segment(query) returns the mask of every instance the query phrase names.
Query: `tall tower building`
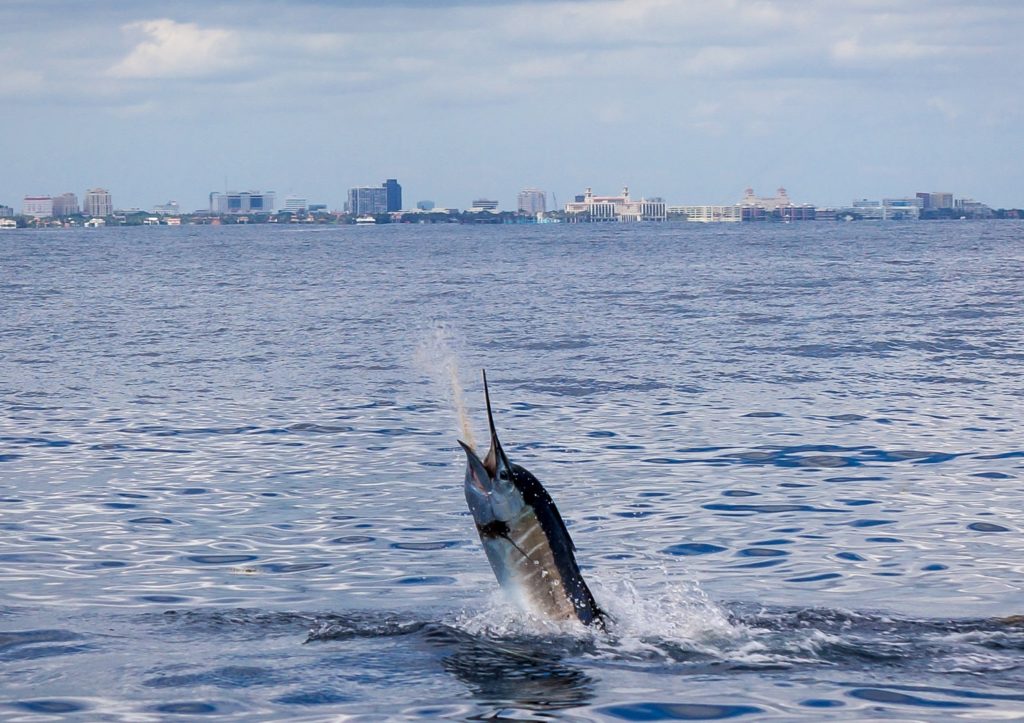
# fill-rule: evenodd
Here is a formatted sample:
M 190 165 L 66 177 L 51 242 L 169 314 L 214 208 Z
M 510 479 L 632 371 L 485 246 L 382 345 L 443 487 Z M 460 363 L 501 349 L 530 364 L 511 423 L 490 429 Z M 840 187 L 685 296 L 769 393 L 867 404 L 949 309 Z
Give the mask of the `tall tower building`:
M 347 206 L 347 211 L 358 216 L 380 214 L 388 212 L 388 190 L 385 185 L 378 187 L 358 187 L 349 189 Z
M 387 179 L 383 185 L 386 191 L 386 212 L 396 212 L 402 210 L 402 191 L 401 186 L 396 179 Z
M 90 216 L 102 218 L 113 214 L 113 208 L 111 196 L 107 190 L 100 188 L 95 188 L 87 191 L 83 203 L 83 213 Z
M 544 191 L 537 189 L 524 189 L 518 195 L 517 208 L 520 213 L 534 215 L 546 212 L 546 195 Z
M 58 218 L 72 216 L 79 214 L 79 203 L 76 194 L 68 192 L 60 195 L 53 198 L 53 216 Z

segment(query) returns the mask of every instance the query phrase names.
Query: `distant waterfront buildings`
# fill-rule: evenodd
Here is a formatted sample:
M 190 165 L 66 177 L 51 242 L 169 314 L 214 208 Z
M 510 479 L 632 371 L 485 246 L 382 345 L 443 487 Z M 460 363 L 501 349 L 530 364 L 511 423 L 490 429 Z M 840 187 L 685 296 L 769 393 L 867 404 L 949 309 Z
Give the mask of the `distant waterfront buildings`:
M 293 196 L 289 196 L 285 198 L 283 210 L 292 213 L 305 213 L 308 209 L 308 202 L 306 198 L 304 198 Z
M 650 199 L 632 200 L 627 186 L 621 196 L 597 196 L 593 194 L 592 189 L 588 187 L 582 195 L 576 196 L 574 201 L 566 204 L 565 211 L 570 222 L 625 222 L 648 221 L 665 221 L 667 217 L 667 206 L 662 199 Z
M 222 193 L 213 191 L 210 195 L 210 212 L 216 214 L 273 213 L 275 206 L 275 192 L 249 191 L 244 192 L 232 191 Z
M 36 218 L 49 218 L 53 216 L 53 200 L 51 196 L 47 195 L 28 195 L 23 198 L 22 209 L 22 214 Z
M 402 210 L 402 190 L 401 186 L 396 179 L 387 179 L 383 185 L 386 191 L 386 212 L 397 212 Z
M 955 210 L 961 214 L 967 215 L 973 218 L 991 218 L 994 214 L 993 210 L 988 206 L 973 199 L 966 198 L 964 199 L 957 199 L 954 204 Z
M 358 187 L 349 189 L 346 205 L 346 211 L 357 216 L 361 216 L 382 214 L 387 212 L 387 189 L 383 186 L 380 187 Z
M 421 211 L 431 211 L 435 209 L 436 205 L 434 201 L 430 200 L 422 200 L 416 203 L 417 209 Z
M 172 200 L 164 204 L 159 204 L 153 207 L 152 212 L 158 215 L 176 215 L 180 214 L 180 206 L 178 202 Z
M 402 191 L 401 186 L 396 179 L 388 179 L 378 187 L 369 186 L 350 188 L 345 206 L 346 211 L 357 216 L 376 215 L 392 212 L 399 212 L 402 208 Z
M 69 192 L 53 197 L 53 216 L 57 218 L 63 218 L 71 216 L 77 216 L 80 212 L 78 198 L 74 193 Z
M 886 219 L 899 220 L 918 220 L 922 206 L 919 198 L 904 197 L 906 198 L 882 198 L 883 217 Z
M 0 218 L 12 218 L 14 215 L 14 208 L 9 206 L 0 204 Z
M 113 207 L 111 194 L 106 189 L 98 188 L 88 189 L 85 195 L 83 203 L 83 212 L 85 215 L 102 218 L 113 215 Z
M 919 192 L 915 195 L 921 202 L 920 208 L 924 210 L 941 209 L 952 209 L 954 206 L 953 194 L 948 192 Z
M 738 205 L 727 206 L 723 205 L 674 205 L 667 208 L 668 215 L 682 218 L 689 222 L 709 223 L 716 222 L 741 222 L 743 218 L 742 207 Z
M 471 210 L 476 212 L 483 211 L 497 211 L 499 205 L 499 201 L 483 198 L 472 200 Z
M 922 208 L 922 200 L 917 197 L 906 197 L 902 198 L 885 198 L 881 200 L 863 199 L 854 200 L 849 207 L 839 209 L 834 213 L 837 218 L 853 217 L 865 220 L 915 220 L 919 218 Z
M 790 198 L 785 188 L 779 187 L 774 197 L 760 197 L 755 195 L 753 188 L 746 188 L 744 197 L 739 203 L 743 221 L 754 221 L 777 220 L 785 221 L 812 220 L 816 218 L 816 208 L 811 204 L 794 204 Z
M 760 197 L 755 195 L 753 188 L 748 187 L 745 191 L 744 197 L 738 204 L 747 207 L 757 207 L 762 208 L 768 211 L 774 211 L 776 208 L 793 205 L 785 188 L 781 187 L 777 189 L 775 197 Z
M 546 195 L 544 191 L 533 188 L 523 189 L 518 195 L 517 200 L 517 212 L 535 216 L 540 213 L 546 213 Z

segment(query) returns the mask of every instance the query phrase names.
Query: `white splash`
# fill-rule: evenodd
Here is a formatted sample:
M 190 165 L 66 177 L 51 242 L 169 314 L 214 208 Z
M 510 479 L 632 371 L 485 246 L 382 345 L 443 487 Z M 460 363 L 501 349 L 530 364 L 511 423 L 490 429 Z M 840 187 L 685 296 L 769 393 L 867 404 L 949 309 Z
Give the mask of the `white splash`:
M 455 414 L 462 441 L 475 450 L 475 441 L 465 403 L 463 389 L 459 375 L 459 356 L 455 350 L 456 337 L 450 325 L 444 322 L 436 322 L 434 326 L 423 338 L 415 351 L 414 360 L 417 367 L 432 378 L 441 397 L 447 400 Z

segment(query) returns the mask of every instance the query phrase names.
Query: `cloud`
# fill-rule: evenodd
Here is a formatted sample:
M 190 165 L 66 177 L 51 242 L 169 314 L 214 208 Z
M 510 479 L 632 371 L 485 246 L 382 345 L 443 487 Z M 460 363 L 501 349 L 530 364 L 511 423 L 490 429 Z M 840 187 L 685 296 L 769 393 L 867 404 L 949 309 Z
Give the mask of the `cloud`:
M 196 78 L 215 74 L 242 65 L 242 60 L 239 55 L 240 44 L 237 32 L 221 29 L 205 29 L 193 23 L 179 23 L 169 19 L 155 19 L 123 25 L 122 30 L 129 34 L 138 34 L 144 37 L 126 56 L 109 69 L 109 73 L 112 77 L 134 79 Z
M 936 96 L 928 99 L 926 103 L 928 107 L 936 111 L 949 122 L 957 121 L 961 114 L 961 110 L 956 104 L 945 98 Z

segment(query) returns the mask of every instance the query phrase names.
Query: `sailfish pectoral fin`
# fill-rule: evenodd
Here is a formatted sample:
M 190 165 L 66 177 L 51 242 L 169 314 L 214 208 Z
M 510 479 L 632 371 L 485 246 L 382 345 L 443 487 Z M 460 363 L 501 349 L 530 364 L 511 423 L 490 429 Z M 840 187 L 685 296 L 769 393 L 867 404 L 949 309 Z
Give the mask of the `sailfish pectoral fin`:
M 527 560 L 533 562 L 537 562 L 534 560 L 506 533 L 500 536 L 504 539 Z

